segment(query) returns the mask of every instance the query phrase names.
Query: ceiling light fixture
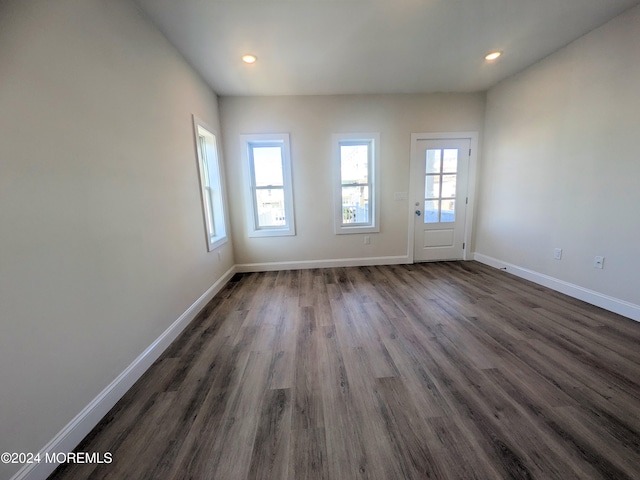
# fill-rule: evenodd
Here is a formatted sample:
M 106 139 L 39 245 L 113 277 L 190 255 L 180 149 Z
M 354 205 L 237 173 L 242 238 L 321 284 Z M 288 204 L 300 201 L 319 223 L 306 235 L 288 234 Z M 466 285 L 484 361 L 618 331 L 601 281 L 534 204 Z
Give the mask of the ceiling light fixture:
M 250 54 L 246 54 L 242 56 L 242 58 L 243 62 L 247 64 L 252 64 L 256 62 L 257 61 L 257 57 L 254 55 Z
M 494 60 L 501 56 L 502 52 L 498 51 L 495 51 L 490 53 L 485 56 L 485 59 L 489 61 Z

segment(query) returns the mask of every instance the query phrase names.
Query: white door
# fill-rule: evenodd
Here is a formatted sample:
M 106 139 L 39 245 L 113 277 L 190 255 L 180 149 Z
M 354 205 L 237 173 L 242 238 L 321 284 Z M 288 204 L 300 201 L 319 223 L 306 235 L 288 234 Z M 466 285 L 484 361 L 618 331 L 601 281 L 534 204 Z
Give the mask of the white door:
M 411 202 L 414 212 L 414 262 L 463 259 L 464 248 L 468 177 L 471 139 L 427 139 L 417 140 L 411 165 Z

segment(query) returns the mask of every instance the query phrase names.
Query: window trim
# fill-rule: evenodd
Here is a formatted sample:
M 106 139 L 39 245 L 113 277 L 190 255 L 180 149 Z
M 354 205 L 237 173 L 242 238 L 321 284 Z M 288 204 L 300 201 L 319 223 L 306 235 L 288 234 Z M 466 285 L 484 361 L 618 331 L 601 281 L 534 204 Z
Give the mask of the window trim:
M 380 177 L 379 173 L 380 163 L 379 159 L 380 141 L 380 133 L 349 133 L 333 134 L 332 138 L 333 148 L 333 173 L 334 195 L 334 230 L 336 235 L 343 234 L 380 233 Z M 370 145 L 368 172 L 369 178 L 369 193 L 370 221 L 365 224 L 343 224 L 342 206 L 341 152 L 339 148 L 343 145 L 366 143 Z
M 293 197 L 293 189 L 289 134 L 283 133 L 281 134 L 244 134 L 240 135 L 242 147 L 243 166 L 245 181 L 245 200 L 247 224 L 247 236 L 252 237 L 296 236 L 295 223 L 295 215 Z M 254 146 L 260 147 L 271 146 L 277 146 L 281 148 L 282 156 L 283 186 L 277 188 L 282 188 L 284 197 L 285 217 L 285 226 L 259 226 L 256 199 L 256 190 L 260 188 L 255 185 L 255 177 L 252 150 Z
M 208 252 L 215 250 L 228 242 L 228 232 L 224 175 L 224 170 L 218 146 L 217 132 L 196 116 L 192 115 L 193 121 L 199 184 L 203 218 L 205 238 Z M 208 152 L 209 146 L 215 154 L 215 158 L 211 159 L 202 150 L 201 140 L 204 136 Z M 208 174 L 208 183 L 212 194 L 207 196 L 207 170 Z M 213 235 L 208 234 L 213 230 Z M 205 156 L 207 165 L 205 166 Z

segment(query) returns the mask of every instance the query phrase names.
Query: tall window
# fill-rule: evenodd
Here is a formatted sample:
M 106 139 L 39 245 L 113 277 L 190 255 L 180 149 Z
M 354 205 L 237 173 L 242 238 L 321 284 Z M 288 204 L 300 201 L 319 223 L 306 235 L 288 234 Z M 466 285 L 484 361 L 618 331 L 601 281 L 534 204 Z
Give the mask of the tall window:
M 264 134 L 262 135 L 241 135 L 243 150 L 246 182 L 249 188 L 246 200 L 249 206 L 248 213 L 248 235 L 253 237 L 266 236 L 278 236 L 295 235 L 291 166 L 290 161 L 289 134 Z
M 204 220 L 208 251 L 212 250 L 227 242 L 223 185 L 221 166 L 219 159 L 215 133 L 200 120 L 193 116 L 201 194 Z
M 335 234 L 379 232 L 379 215 L 378 186 L 379 181 L 377 172 L 378 164 L 378 154 L 379 134 L 375 133 L 366 134 L 337 134 L 333 136 L 334 157 L 335 199 Z

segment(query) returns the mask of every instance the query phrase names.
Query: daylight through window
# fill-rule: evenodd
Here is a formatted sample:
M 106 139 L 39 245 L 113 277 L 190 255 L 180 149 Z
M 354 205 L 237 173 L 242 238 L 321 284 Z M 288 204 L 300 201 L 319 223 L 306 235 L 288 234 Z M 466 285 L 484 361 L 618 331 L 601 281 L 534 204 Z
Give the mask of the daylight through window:
M 334 135 L 335 166 L 337 190 L 335 199 L 336 207 L 336 233 L 356 233 L 379 232 L 376 187 L 377 176 L 375 171 L 377 163 L 376 158 L 377 134 L 371 134 L 349 135 Z
M 249 236 L 266 236 L 295 235 L 289 151 L 289 138 L 287 134 L 272 135 L 243 135 L 242 139 L 244 148 L 246 177 L 250 192 L 247 201 L 250 207 L 248 214 Z
M 222 173 L 218 155 L 217 143 L 215 134 L 198 119 L 194 116 L 194 132 L 195 136 L 203 212 L 207 245 L 209 251 L 227 242 L 225 214 Z

